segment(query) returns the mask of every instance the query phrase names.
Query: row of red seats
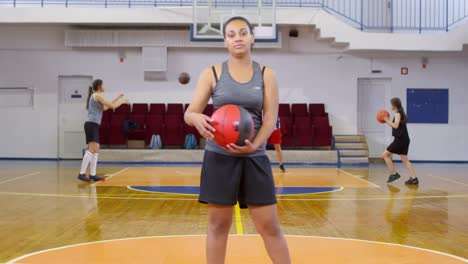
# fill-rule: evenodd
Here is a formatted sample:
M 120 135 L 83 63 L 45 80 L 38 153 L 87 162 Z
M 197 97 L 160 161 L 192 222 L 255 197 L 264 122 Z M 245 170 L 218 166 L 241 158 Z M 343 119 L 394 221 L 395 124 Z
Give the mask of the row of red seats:
M 325 105 L 323 104 L 310 104 L 308 105 L 304 103 L 295 103 L 290 105 L 288 104 L 280 104 L 279 107 L 279 116 L 328 116 L 328 114 L 325 110 Z
M 174 146 L 181 147 L 184 143 L 186 134 L 195 134 L 198 140 L 200 137 L 198 131 L 193 127 L 186 125 L 183 119 L 184 110 L 186 110 L 189 105 L 177 104 L 156 104 L 133 104 L 132 106 L 128 105 L 123 105 L 114 111 L 108 111 L 104 112 L 100 130 L 100 140 L 102 145 L 126 145 L 127 139 L 144 140 L 147 146 L 150 142 L 152 135 L 157 134 L 161 136 L 163 146 Z M 280 104 L 279 113 L 281 120 L 283 136 L 283 146 L 290 147 L 331 146 L 331 141 L 332 129 L 329 125 L 328 114 L 325 112 L 323 104 L 309 105 L 308 111 L 306 104 L 285 104 Z M 141 129 L 124 133 L 123 128 L 123 124 L 125 120 L 132 120 L 136 122 Z M 210 103 L 204 111 L 205 115 L 211 116 L 213 112 L 213 107 Z
M 184 110 L 188 107 L 188 104 L 185 104 L 185 108 L 183 104 L 171 103 L 167 104 L 167 109 L 165 104 L 152 104 L 136 103 L 131 106 L 129 105 L 123 105 L 114 111 L 115 114 L 142 114 L 146 115 L 148 114 L 152 115 L 179 114 L 183 114 Z M 328 116 L 328 113 L 325 112 L 325 108 L 324 104 L 310 104 L 308 105 L 304 103 L 296 103 L 292 104 L 279 104 L 279 116 Z
M 128 140 L 145 140 L 146 146 L 150 143 L 152 135 L 157 134 L 161 136 L 163 146 L 174 146 L 181 147 L 184 143 L 186 134 L 195 134 L 199 137 L 196 129 L 185 124 L 183 119 L 184 109 L 183 104 L 168 104 L 166 109 L 166 104 L 150 104 L 148 109 L 148 104 L 133 104 L 131 110 L 129 105 L 123 105 L 113 111 L 108 111 L 104 112 L 100 128 L 100 142 L 104 145 L 125 145 Z M 125 120 L 132 120 L 141 128 L 137 130 L 132 130 L 127 133 L 123 132 L 123 125 Z M 213 107 L 210 103 L 204 110 L 204 114 L 211 116 L 213 111 Z M 186 104 L 185 109 L 188 109 Z
M 131 105 L 123 105 L 116 109 L 112 114 L 122 114 L 127 115 L 131 114 L 154 115 L 171 115 L 173 114 L 178 115 L 183 114 L 184 110 L 184 104 L 171 103 L 167 104 L 159 103 L 150 104 L 140 103 L 136 103 Z M 186 104 L 185 109 L 187 108 L 188 104 Z
M 279 116 L 281 121 L 283 137 L 282 142 L 283 146 L 288 147 L 296 146 L 297 147 L 322 147 L 331 146 L 332 142 L 332 136 L 333 130 L 329 123 L 329 119 L 328 114 L 325 110 L 325 104 L 314 104 L 296 103 L 294 104 L 279 104 Z

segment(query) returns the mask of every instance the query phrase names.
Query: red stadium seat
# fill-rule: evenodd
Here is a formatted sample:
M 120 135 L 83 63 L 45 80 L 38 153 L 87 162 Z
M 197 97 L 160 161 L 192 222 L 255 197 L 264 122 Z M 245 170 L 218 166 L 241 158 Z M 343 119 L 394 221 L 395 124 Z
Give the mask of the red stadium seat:
M 207 104 L 204 110 L 203 109 L 203 114 L 208 115 L 206 116 L 211 116 L 213 114 L 214 108 L 213 110 L 213 105 L 211 104 Z
M 148 104 L 138 103 L 136 103 L 132 105 L 132 114 L 141 114 L 145 115 L 148 114 Z
M 169 115 L 169 114 L 165 116 L 165 123 L 163 135 L 162 139 L 164 147 L 165 146 L 175 146 L 182 147 L 184 143 L 185 137 L 184 131 L 183 120 L 182 115 Z
M 279 104 L 279 108 L 278 113 L 279 117 L 288 117 L 292 115 L 291 112 L 290 105 L 288 104 Z
M 129 116 L 129 120 L 131 120 L 137 123 L 140 128 L 141 129 L 136 130 L 132 130 L 128 131 L 127 135 L 127 139 L 134 140 L 145 140 L 146 138 L 146 115 L 142 114 L 132 114 Z
M 128 116 L 130 113 L 130 105 L 126 104 L 124 104 L 122 105 L 116 109 L 115 109 L 113 114 L 116 115 L 121 115 Z
M 110 123 L 112 112 L 113 111 L 109 110 L 103 112 L 103 115 L 100 127 L 99 128 L 100 144 L 103 145 L 107 145 L 109 144 L 110 128 Z
M 294 117 L 299 116 L 308 116 L 307 104 L 292 104 L 292 113 Z
M 154 115 L 150 114 L 146 116 L 146 134 L 145 141 L 146 145 L 149 145 L 151 140 L 152 135 L 160 135 L 161 139 L 164 136 L 162 136 L 164 129 L 164 116 L 162 115 Z
M 123 126 L 124 122 L 127 118 L 126 115 L 122 114 L 117 114 L 113 113 L 110 122 L 110 131 L 109 144 L 112 145 L 126 145 L 126 136 L 124 132 L 123 131 Z
M 166 108 L 165 104 L 158 103 L 156 104 L 150 104 L 150 110 L 149 114 L 154 115 L 160 115 L 164 116 L 166 112 Z
M 295 145 L 299 147 L 311 147 L 313 146 L 314 134 L 314 127 L 310 124 L 310 120 L 309 117 L 305 116 L 297 116 L 295 117 L 294 126 L 294 133 Z
M 288 117 L 284 116 L 286 117 L 280 117 L 281 124 L 282 140 L 282 146 L 289 147 L 294 146 L 294 134 L 293 123 L 293 119 L 292 117 Z
M 182 115 L 184 112 L 183 108 L 183 104 L 174 104 L 172 103 L 167 105 L 167 109 L 166 114 L 169 115 Z
M 313 145 L 316 146 L 331 146 L 332 144 L 332 128 L 329 124 L 329 120 L 327 115 L 323 117 L 315 117 L 314 122 L 314 140 Z
M 325 109 L 325 105 L 323 104 L 309 104 L 309 114 L 312 116 L 325 116 L 326 114 Z

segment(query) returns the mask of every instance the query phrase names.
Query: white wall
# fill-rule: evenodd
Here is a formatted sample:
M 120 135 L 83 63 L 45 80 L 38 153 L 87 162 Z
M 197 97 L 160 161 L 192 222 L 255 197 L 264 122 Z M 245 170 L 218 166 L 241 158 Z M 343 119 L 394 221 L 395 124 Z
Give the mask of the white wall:
M 449 88 L 449 124 L 409 124 L 408 127 L 411 139 L 410 154 L 410 158 L 418 160 L 468 160 L 468 155 L 465 150 L 468 145 L 468 141 L 466 135 L 468 132 L 468 118 L 465 117 L 468 112 L 468 62 L 468 57 L 433 57 L 429 59 L 429 63 L 427 69 L 423 70 L 419 58 L 410 59 L 398 58 L 376 60 L 377 67 L 383 71 L 382 77 L 392 77 L 392 97 L 400 97 L 404 106 L 406 105 L 406 88 Z M 400 75 L 400 67 L 409 67 L 409 76 L 404 76 Z
M 168 49 L 168 81 L 148 82 L 143 80 L 140 48 L 125 49 L 126 61 L 120 64 L 117 49 L 68 49 L 63 46 L 63 33 L 65 26 L 0 26 L 0 86 L 15 85 L 32 85 L 36 88 L 35 109 L 0 108 L 0 117 L 3 122 L 0 132 L 0 157 L 57 158 L 58 75 L 90 75 L 105 80 L 109 98 L 122 90 L 132 102 L 143 102 L 186 103 L 190 101 L 197 77 L 204 67 L 217 63 L 226 58 L 225 50 L 218 49 Z M 314 41 L 313 34 L 301 27 L 299 39 L 291 39 L 285 36 L 282 50 L 258 50 L 254 52 L 255 59 L 274 68 L 277 73 L 282 103 L 324 102 L 329 113 L 335 134 L 356 134 L 357 90 L 357 79 L 361 77 L 376 77 L 370 74 L 369 55 L 351 55 L 328 47 L 328 43 Z M 462 58 L 447 54 L 430 55 L 428 69 L 420 70 L 420 57 L 410 53 L 403 54 L 393 53 L 384 56 L 379 53 L 373 64 L 384 72 L 377 77 L 388 77 L 392 78 L 392 96 L 400 96 L 405 103 L 406 88 L 450 88 L 450 125 L 409 125 L 412 138 L 411 155 L 414 160 L 468 160 L 468 154 L 463 151 L 468 145 L 468 141 L 462 137 L 468 132 L 468 121 L 462 115 L 468 111 L 468 91 L 466 85 L 468 81 L 466 57 Z M 192 76 L 192 81 L 184 86 L 176 82 L 177 74 L 187 70 Z M 400 75 L 401 66 L 410 67 L 410 73 L 406 78 Z
M 323 38 L 334 38 L 338 42 L 349 43 L 349 50 L 402 50 L 416 51 L 420 50 L 435 51 L 461 51 L 464 44 L 468 44 L 468 24 L 466 19 L 455 26 L 448 32 L 424 32 L 424 34 L 409 34 L 403 30 L 393 34 L 380 32 L 375 33 L 363 32 L 349 25 L 349 21 L 342 17 L 333 15 L 320 8 L 278 8 L 276 14 L 276 21 L 278 25 L 312 25 L 319 29 Z M 142 8 L 79 8 L 49 7 L 45 8 L 29 7 L 20 8 L 4 8 L 0 19 L 0 23 L 49 24 L 107 25 L 111 24 L 124 25 L 160 25 L 175 24 L 189 26 L 192 22 L 192 7 Z M 345 0 L 329 1 L 344 7 Z M 366 0 L 366 9 L 369 2 L 381 3 L 386 0 Z M 383 5 L 379 5 L 375 12 L 382 9 Z M 353 9 L 354 6 L 345 5 L 347 9 Z

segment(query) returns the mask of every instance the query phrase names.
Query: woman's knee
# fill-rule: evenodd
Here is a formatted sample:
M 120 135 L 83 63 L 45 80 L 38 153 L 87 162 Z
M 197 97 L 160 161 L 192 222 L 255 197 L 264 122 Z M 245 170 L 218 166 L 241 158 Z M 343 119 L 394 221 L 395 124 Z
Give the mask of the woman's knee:
M 268 221 L 266 222 L 257 224 L 256 228 L 258 233 L 265 236 L 279 236 L 281 233 L 281 231 L 279 223 L 275 223 L 274 221 Z
M 408 160 L 406 155 L 400 155 L 400 158 L 402 162 L 406 162 Z
M 401 159 L 403 163 L 407 165 L 411 165 L 411 163 L 407 157 L 408 156 L 401 156 Z
M 90 144 L 89 142 L 88 150 L 92 153 L 94 154 L 99 152 L 100 148 L 99 144 L 95 143 L 96 142 L 91 142 Z
M 230 218 L 210 218 L 208 224 L 208 228 L 210 232 L 210 233 L 219 234 L 224 234 L 228 233 L 231 227 L 232 221 L 232 219 Z

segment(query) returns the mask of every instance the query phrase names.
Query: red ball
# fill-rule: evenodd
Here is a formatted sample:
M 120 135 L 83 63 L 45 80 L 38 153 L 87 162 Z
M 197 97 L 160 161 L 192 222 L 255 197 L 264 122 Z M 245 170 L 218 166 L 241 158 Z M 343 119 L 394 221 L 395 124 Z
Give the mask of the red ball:
M 182 72 L 182 74 L 181 72 L 178 78 L 179 82 L 184 85 L 188 83 L 189 83 L 190 79 L 190 75 L 186 72 Z
M 377 121 L 383 124 L 384 122 L 385 124 L 385 122 L 384 118 L 386 117 L 390 117 L 390 115 L 388 111 L 384 110 L 379 110 L 376 117 Z
M 215 111 L 212 116 L 214 120 L 211 124 L 216 131 L 214 133 L 214 141 L 222 147 L 226 147 L 226 145 L 234 143 L 235 144 L 241 146 L 245 145 L 245 140 L 252 140 L 254 132 L 254 125 L 252 117 L 248 111 L 244 108 L 240 106 L 234 105 L 224 105 Z

